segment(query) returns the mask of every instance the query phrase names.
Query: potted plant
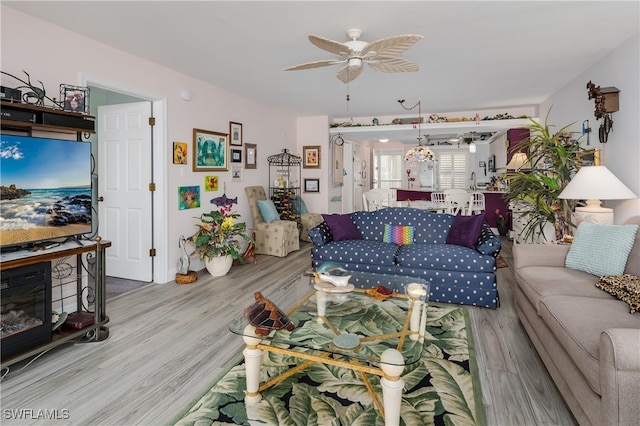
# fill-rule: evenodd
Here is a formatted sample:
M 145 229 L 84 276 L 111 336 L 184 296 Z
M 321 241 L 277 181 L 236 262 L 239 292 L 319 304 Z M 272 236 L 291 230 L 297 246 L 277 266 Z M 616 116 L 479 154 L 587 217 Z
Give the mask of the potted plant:
M 550 224 L 554 227 L 556 240 L 561 240 L 564 235 L 572 235 L 575 226 L 572 220 L 572 212 L 575 206 L 575 200 L 557 199 L 559 195 L 577 171 L 578 162 L 579 142 L 571 139 L 567 129 L 572 125 L 568 125 L 552 134 L 545 120 L 544 125 L 528 117 L 532 124 L 529 128 L 531 134 L 529 139 L 519 144 L 518 150 L 527 152 L 529 165 L 526 170 L 507 174 L 508 188 L 505 198 L 508 202 L 517 204 L 518 217 L 525 225 L 520 237 L 526 241 L 546 240 L 544 228 Z
M 500 236 L 507 236 L 510 227 L 508 213 L 502 214 L 499 209 L 495 209 L 496 219 L 496 225 Z
M 203 262 L 212 276 L 223 276 L 229 271 L 234 259 L 241 259 L 239 238 L 251 243 L 251 238 L 244 234 L 247 230 L 246 223 L 235 221 L 241 215 L 231 211 L 231 204 L 203 214 L 197 219 L 201 222 L 197 225 L 198 231 L 188 239 L 195 247 L 195 252 Z

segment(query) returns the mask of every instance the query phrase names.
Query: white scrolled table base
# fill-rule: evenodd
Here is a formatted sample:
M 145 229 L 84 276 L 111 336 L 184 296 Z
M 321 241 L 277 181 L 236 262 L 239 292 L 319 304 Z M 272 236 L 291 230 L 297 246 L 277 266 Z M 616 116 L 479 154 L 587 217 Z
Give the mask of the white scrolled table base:
M 259 392 L 261 360 L 263 351 L 255 347 L 262 341 L 255 333 L 255 328 L 250 325 L 246 325 L 243 336 L 243 340 L 247 346 L 243 351 L 245 361 L 246 381 L 246 389 L 245 402 L 247 406 L 257 405 L 261 400 L 261 396 Z
M 400 422 L 400 413 L 402 396 L 404 385 L 404 381 L 400 376 L 404 369 L 404 360 L 402 354 L 398 351 L 394 349 L 386 349 L 381 356 L 381 363 L 380 367 L 385 374 L 381 379 L 381 384 L 383 392 L 383 400 L 385 423 L 386 426 L 397 426 Z M 384 363 L 388 362 L 392 364 Z

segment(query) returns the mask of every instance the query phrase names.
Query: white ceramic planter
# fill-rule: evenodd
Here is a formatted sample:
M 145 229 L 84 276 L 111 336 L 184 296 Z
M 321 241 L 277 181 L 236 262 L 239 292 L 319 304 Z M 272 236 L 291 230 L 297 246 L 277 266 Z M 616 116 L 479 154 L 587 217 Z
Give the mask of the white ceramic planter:
M 217 277 L 226 275 L 230 269 L 233 263 L 233 259 L 231 255 L 223 256 L 214 257 L 210 260 L 205 260 L 205 266 L 208 271 L 212 276 Z

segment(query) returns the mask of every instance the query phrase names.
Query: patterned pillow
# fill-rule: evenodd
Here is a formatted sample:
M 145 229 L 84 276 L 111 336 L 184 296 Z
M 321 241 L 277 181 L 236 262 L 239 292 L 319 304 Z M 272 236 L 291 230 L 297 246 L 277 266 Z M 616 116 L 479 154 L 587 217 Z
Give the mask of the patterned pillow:
M 414 227 L 412 226 L 395 225 L 385 224 L 384 227 L 383 242 L 388 243 L 392 243 L 402 245 L 408 245 L 413 243 Z
M 578 270 L 598 276 L 609 275 L 620 275 L 624 273 L 628 256 L 633 246 L 638 225 L 611 225 L 582 222 L 577 229 L 575 237 L 565 259 L 565 266 L 570 269 Z
M 640 277 L 629 274 L 622 275 L 612 275 L 602 276 L 599 281 L 595 284 L 597 288 L 599 288 L 616 297 L 620 300 L 628 304 L 630 313 L 640 312 Z
M 331 231 L 329 227 L 326 222 L 322 222 L 322 223 L 313 228 L 312 228 L 307 232 L 314 245 L 320 246 L 328 243 L 333 241 Z

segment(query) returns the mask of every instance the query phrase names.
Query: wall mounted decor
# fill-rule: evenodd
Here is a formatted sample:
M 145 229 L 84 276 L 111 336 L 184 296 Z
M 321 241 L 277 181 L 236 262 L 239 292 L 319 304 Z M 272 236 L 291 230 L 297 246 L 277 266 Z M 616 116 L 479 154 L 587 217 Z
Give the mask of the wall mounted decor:
M 246 143 L 245 146 L 245 169 L 257 169 L 257 148 L 256 144 L 252 144 Z
M 173 164 L 179 164 L 186 165 L 188 161 L 187 158 L 188 148 L 188 144 L 183 142 L 177 142 L 173 141 Z
M 602 88 L 589 81 L 586 86 L 588 90 L 588 99 L 594 99 L 595 105 L 594 115 L 598 120 L 602 120 L 599 130 L 599 142 L 605 144 L 608 140 L 608 135 L 613 127 L 613 120 L 611 114 L 619 110 L 619 94 L 620 90 L 615 87 L 608 87 Z
M 200 186 L 184 186 L 182 187 L 178 187 L 178 204 L 179 210 L 191 209 L 200 207 Z
M 83 114 L 89 114 L 89 88 L 87 87 L 76 86 L 61 84 L 60 87 L 60 100 L 62 108 L 65 111 L 82 113 Z
M 241 123 L 233 122 L 229 122 L 229 134 L 231 139 L 230 144 L 236 146 L 241 146 L 243 142 L 243 131 Z
M 319 184 L 320 180 L 321 179 L 313 178 L 305 178 L 304 181 L 304 192 L 320 192 Z
M 321 154 L 321 146 L 303 146 L 303 168 L 320 168 Z
M 334 187 L 339 187 L 343 186 L 344 173 L 343 162 L 343 145 L 335 144 L 332 148 L 332 162 L 333 184 Z
M 232 165 L 231 170 L 231 181 L 234 182 L 241 182 L 242 180 L 242 166 L 240 165 Z
M 229 166 L 228 152 L 229 150 L 228 134 L 193 128 L 193 171 L 227 171 Z
M 219 190 L 218 189 L 219 178 L 216 174 L 216 176 L 205 176 L 204 181 L 204 190 L 208 192 L 215 191 Z
M 240 149 L 231 149 L 231 162 L 234 163 L 242 163 L 242 150 Z

